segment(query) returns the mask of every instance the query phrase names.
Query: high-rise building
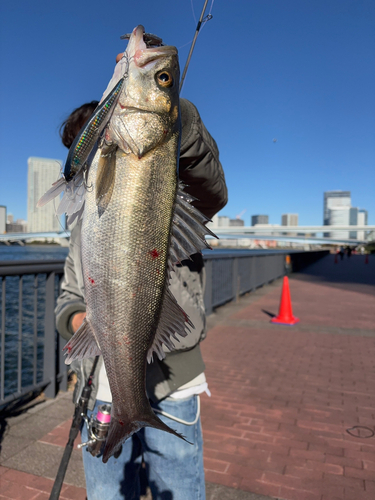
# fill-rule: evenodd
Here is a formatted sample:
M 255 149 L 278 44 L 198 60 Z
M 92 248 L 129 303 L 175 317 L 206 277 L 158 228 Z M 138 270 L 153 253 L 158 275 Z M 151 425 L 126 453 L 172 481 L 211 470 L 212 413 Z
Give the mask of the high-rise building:
M 358 210 L 357 223 L 359 226 L 368 225 L 368 211 L 363 209 L 359 209 L 361 210 Z M 357 231 L 357 239 L 361 240 L 365 240 L 365 231 Z
M 4 206 L 0 205 L 0 234 L 2 234 L 6 232 L 7 210 L 6 206 Z
M 337 190 L 335 191 L 330 191 L 324 192 L 324 206 L 323 225 L 330 225 L 329 218 L 330 217 L 329 210 L 333 208 L 347 207 L 351 207 L 351 195 L 350 191 L 343 191 Z M 335 238 L 338 233 L 323 233 L 323 236 L 327 237 L 331 237 Z M 333 216 L 334 221 L 337 216 Z M 345 238 L 342 235 L 341 238 Z M 346 237 L 348 237 L 348 233 Z M 349 224 L 349 222 L 346 223 Z
M 47 203 L 43 208 L 36 208 L 36 204 L 43 194 L 50 188 L 52 184 L 58 180 L 60 176 L 61 164 L 61 160 L 33 157 L 28 158 L 28 232 L 43 232 L 58 231 L 62 229 L 59 218 L 56 215 L 56 211 L 59 201 L 57 198 L 54 202 Z
M 282 214 L 282 218 L 281 225 L 284 226 L 297 226 L 298 224 L 298 214 L 292 214 L 288 213 L 286 214 Z
M 328 225 L 335 226 L 346 226 L 350 225 L 350 221 L 351 207 L 345 206 L 332 207 L 328 209 Z M 328 233 L 329 237 L 336 239 L 349 239 L 349 231 L 345 230 L 341 231 L 337 231 L 330 233 Z
M 358 223 L 358 208 L 356 207 L 351 207 L 349 213 L 349 225 L 351 225 L 356 226 Z M 356 239 L 357 237 L 357 231 L 350 231 L 349 234 L 349 238 L 352 239 Z
M 267 215 L 255 215 L 251 216 L 251 225 L 254 226 L 257 224 L 269 224 L 269 216 Z
M 23 233 L 27 232 L 27 223 L 25 220 L 21 219 L 17 219 L 14 223 L 14 221 L 10 222 L 7 222 L 6 227 L 6 232 L 9 233 Z
M 351 207 L 351 195 L 350 191 L 329 191 L 324 193 L 324 210 L 323 225 L 329 225 L 329 209 L 336 207 Z
M 244 220 L 239 218 L 234 218 L 236 219 L 230 219 L 229 222 L 229 226 L 232 227 L 243 227 L 244 225 Z
M 282 214 L 281 219 L 281 225 L 284 226 L 297 226 L 298 224 L 298 214 L 292 214 L 288 213 L 286 214 Z M 297 233 L 288 232 L 284 232 L 283 235 L 293 236 L 297 236 Z
M 218 227 L 229 227 L 229 220 L 230 220 L 228 216 L 218 216 Z

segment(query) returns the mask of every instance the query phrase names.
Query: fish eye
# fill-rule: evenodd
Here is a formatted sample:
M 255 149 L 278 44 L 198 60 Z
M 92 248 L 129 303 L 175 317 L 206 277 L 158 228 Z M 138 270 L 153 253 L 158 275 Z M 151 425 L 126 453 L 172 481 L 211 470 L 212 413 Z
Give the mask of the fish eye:
M 161 86 L 167 88 L 167 87 L 171 87 L 173 84 L 173 79 L 170 73 L 166 71 L 163 71 L 156 75 L 157 81 L 157 83 Z

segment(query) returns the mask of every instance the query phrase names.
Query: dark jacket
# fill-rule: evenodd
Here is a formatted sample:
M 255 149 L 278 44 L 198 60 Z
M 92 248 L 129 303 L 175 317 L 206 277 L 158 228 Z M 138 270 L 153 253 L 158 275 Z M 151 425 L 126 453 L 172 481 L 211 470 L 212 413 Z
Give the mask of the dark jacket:
M 182 339 L 175 351 L 168 353 L 163 361 L 156 360 L 147 367 L 147 393 L 152 400 L 157 401 L 166 397 L 180 387 L 193 379 L 205 370 L 199 345 L 205 333 L 205 318 L 203 298 L 203 261 L 200 255 L 196 255 L 187 265 L 178 266 L 175 273 L 172 273 L 172 281 L 170 287 L 178 302 L 192 320 L 195 328 L 186 338 Z M 206 129 L 195 106 L 185 99 L 180 99 L 181 108 L 182 130 L 179 169 L 179 177 L 186 185 L 185 190 L 197 199 L 193 204 L 204 214 L 211 217 L 227 203 L 227 189 L 216 143 Z M 57 328 L 60 334 L 67 340 L 73 335 L 71 320 L 75 313 L 85 311 L 84 288 L 81 267 L 80 244 L 80 223 L 72 229 L 69 252 L 64 268 L 65 272 L 55 312 Z M 82 362 L 72 362 L 72 367 L 77 373 L 78 381 L 75 399 L 79 395 L 83 382 L 88 376 L 93 361 L 89 359 Z M 95 376 L 90 404 L 91 408 L 95 400 L 97 381 Z M 99 374 L 100 364 L 95 371 Z

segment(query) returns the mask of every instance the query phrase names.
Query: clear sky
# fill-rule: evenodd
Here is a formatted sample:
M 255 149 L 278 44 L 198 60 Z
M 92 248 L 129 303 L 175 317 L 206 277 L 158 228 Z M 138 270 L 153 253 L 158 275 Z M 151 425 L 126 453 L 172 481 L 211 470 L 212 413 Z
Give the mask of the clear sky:
M 213 19 L 206 24 L 200 34 L 190 65 L 182 95 L 197 105 L 206 126 L 218 143 L 229 190 L 229 203 L 220 213 L 232 217 L 246 209 L 243 217 L 248 226 L 252 214 L 269 214 L 271 223 L 281 223 L 281 213 L 299 213 L 299 224 L 323 224 L 323 191 L 340 189 L 352 191 L 352 205 L 369 210 L 369 224 L 375 224 L 375 1 L 368 0 L 215 0 L 212 9 Z M 27 218 L 27 157 L 38 156 L 65 160 L 67 151 L 61 144 L 58 133 L 59 126 L 71 111 L 85 102 L 100 98 L 112 75 L 116 55 L 127 47 L 119 37 L 139 24 L 179 49 L 181 68 L 185 64 L 196 23 L 203 5 L 203 0 L 111 1 L 83 0 L 19 0 L 0 3 L 0 203 L 17 218 Z

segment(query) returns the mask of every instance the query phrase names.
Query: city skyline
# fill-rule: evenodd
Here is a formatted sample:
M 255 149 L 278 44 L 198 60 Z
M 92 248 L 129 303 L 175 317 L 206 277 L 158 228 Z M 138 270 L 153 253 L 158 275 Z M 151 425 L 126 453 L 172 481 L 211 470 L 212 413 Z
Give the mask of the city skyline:
M 250 213 L 268 213 L 271 222 L 279 222 L 280 213 L 299 213 L 299 224 L 312 225 L 322 221 L 321 199 L 323 191 L 350 189 L 354 205 L 369 211 L 369 224 L 375 224 L 375 170 L 373 166 L 375 154 L 375 51 L 373 33 L 375 21 L 375 3 L 371 0 L 360 1 L 318 0 L 314 2 L 284 1 L 240 0 L 236 2 L 214 2 L 212 10 L 213 19 L 203 26 L 196 45 L 181 96 L 195 103 L 205 125 L 218 145 L 229 191 L 229 202 L 221 213 L 233 218 L 245 209 Z M 65 159 L 67 154 L 58 133 L 60 125 L 71 111 L 85 102 L 100 98 L 112 75 L 116 55 L 127 47 L 120 36 L 140 24 L 179 49 L 181 69 L 185 64 L 196 25 L 192 10 L 197 18 L 202 7 L 201 0 L 175 2 L 170 0 L 157 4 L 140 2 L 126 5 L 116 0 L 98 16 L 101 6 L 97 0 L 59 3 L 19 1 L 15 4 L 5 2 L 1 3 L 0 30 L 0 70 L 5 77 L 0 80 L 0 103 L 3 119 L 0 125 L 0 204 L 6 205 L 16 218 L 26 219 L 27 157 L 32 156 Z M 235 20 L 236 28 L 228 37 L 229 19 Z M 60 37 L 55 34 L 68 32 L 69 36 Z
M 28 195 L 27 199 L 28 211 L 28 216 L 26 220 L 15 217 L 13 212 L 6 206 L 0 204 L 6 210 L 7 218 L 11 217 L 19 221 L 27 222 L 27 232 L 46 231 L 45 226 L 40 221 L 46 218 L 53 220 L 50 231 L 59 231 L 63 228 L 55 213 L 57 205 L 49 204 L 42 209 L 36 208 L 36 204 L 39 199 L 59 177 L 62 164 L 60 160 L 47 158 L 35 157 L 30 157 L 28 160 Z M 351 191 L 333 190 L 323 192 L 323 224 L 326 225 L 350 224 L 357 225 L 363 224 L 368 225 L 368 209 L 357 207 L 352 207 L 351 200 Z M 268 214 L 250 215 L 250 227 L 256 224 L 287 225 L 298 225 L 299 213 L 288 213 L 280 214 L 280 222 L 270 222 L 270 218 Z M 225 214 L 225 208 L 215 216 L 215 220 L 220 220 L 219 226 L 240 225 L 247 225 L 244 219 L 238 216 L 234 217 Z M 339 213 L 339 209 L 346 209 L 350 210 L 346 216 Z M 33 166 L 39 163 L 39 169 L 36 167 L 36 173 L 30 173 Z M 350 222 L 350 218 L 353 222 L 353 210 L 356 211 L 355 218 L 358 223 Z M 30 215 L 38 220 L 36 224 L 32 222 Z M 43 180 L 35 183 L 35 175 Z M 48 216 L 43 214 L 48 212 Z M 325 233 L 327 237 L 330 233 Z M 352 232 L 351 237 L 355 237 Z M 39 229 L 33 229 L 34 226 Z M 236 225 L 233 221 L 237 221 Z

